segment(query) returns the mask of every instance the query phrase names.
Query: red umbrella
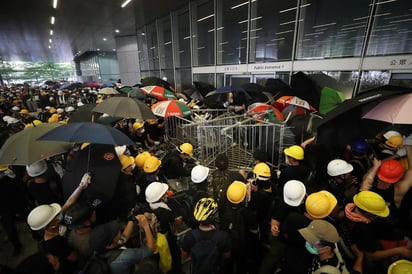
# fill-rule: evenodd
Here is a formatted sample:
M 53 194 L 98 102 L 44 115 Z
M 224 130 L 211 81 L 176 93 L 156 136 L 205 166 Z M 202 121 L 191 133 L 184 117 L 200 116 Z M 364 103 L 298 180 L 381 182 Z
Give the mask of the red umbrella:
M 266 114 L 271 112 L 272 110 L 275 115 L 278 121 L 283 121 L 284 118 L 282 114 L 279 110 L 272 106 L 268 104 L 260 102 L 258 102 L 250 105 L 247 112 L 249 115 L 262 114 L 262 117 L 261 117 L 263 120 L 263 114 Z
M 146 86 L 141 88 L 140 88 L 144 94 L 155 98 L 161 101 L 176 99 L 176 97 L 173 92 L 160 86 Z
M 174 116 L 183 117 L 190 116 L 191 114 L 190 108 L 185 104 L 179 101 L 175 100 L 170 100 L 172 101 L 162 101 L 157 103 L 153 105 L 151 109 L 154 114 L 158 116 L 165 117 L 169 117 Z

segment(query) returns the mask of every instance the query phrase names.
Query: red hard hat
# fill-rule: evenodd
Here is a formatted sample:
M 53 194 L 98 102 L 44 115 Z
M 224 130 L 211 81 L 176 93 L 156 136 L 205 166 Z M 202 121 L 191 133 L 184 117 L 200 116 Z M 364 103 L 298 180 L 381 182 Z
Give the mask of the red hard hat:
M 402 164 L 395 160 L 392 159 L 384 161 L 383 162 L 379 168 L 377 173 L 378 179 L 386 183 L 392 184 L 398 182 L 402 177 L 404 173 L 404 170 Z

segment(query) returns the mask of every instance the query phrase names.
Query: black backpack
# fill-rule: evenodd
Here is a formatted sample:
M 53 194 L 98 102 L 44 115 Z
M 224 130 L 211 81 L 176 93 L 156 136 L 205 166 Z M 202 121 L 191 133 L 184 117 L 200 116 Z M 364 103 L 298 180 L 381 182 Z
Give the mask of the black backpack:
M 195 244 L 193 246 L 190 251 L 192 262 L 192 274 L 214 274 L 219 273 L 221 255 L 219 251 L 217 243 L 219 234 L 217 230 L 214 230 L 212 237 L 209 239 L 202 239 L 200 230 L 195 228 L 192 232 L 195 240 Z
M 228 232 L 230 238 L 232 243 L 232 254 L 238 254 L 244 252 L 246 244 L 246 239 L 245 241 L 246 233 L 244 218 L 243 213 L 246 207 L 234 208 L 230 205 L 227 205 L 221 218 L 221 230 Z

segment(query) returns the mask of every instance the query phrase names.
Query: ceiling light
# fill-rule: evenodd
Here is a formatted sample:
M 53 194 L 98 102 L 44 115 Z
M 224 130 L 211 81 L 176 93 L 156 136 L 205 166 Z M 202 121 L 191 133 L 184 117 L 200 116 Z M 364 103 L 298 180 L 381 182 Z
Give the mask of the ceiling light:
M 51 45 L 49 45 L 48 48 L 51 49 Z
M 242 3 L 231 7 L 232 10 L 240 7 L 244 5 L 246 5 L 250 2 L 247 1 Z
M 103 38 L 103 41 L 107 41 L 107 38 Z
M 121 8 L 123 8 L 127 6 L 131 1 L 132 0 L 128 0 L 124 1 L 121 5 Z
M 55 22 L 55 17 L 53 16 L 51 16 L 51 24 L 53 25 Z
M 210 15 L 204 17 L 197 20 L 197 22 L 200 22 L 205 20 L 214 16 L 214 14 L 210 14 Z
M 116 49 L 112 49 L 112 51 L 116 51 Z
M 53 8 L 56 9 L 57 7 L 57 1 L 59 0 L 53 0 Z
M 115 33 L 119 33 L 121 31 L 119 29 L 115 29 Z
M 52 39 L 50 37 L 49 42 L 50 43 L 52 43 Z
M 100 48 L 95 49 L 98 51 L 100 51 Z
M 53 30 L 51 28 L 50 33 L 50 35 L 53 35 Z

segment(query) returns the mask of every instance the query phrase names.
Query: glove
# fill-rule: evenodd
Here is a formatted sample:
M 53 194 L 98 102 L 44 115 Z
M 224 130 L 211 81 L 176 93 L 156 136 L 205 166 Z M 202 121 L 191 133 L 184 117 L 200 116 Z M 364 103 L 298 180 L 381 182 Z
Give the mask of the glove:
M 411 134 L 407 137 L 403 136 L 403 145 L 405 145 L 412 146 L 412 134 Z
M 404 147 L 400 148 L 399 148 L 396 153 L 399 157 L 403 157 L 406 156 L 407 152 L 406 153 L 406 148 Z
M 84 174 L 79 185 L 81 187 L 84 189 L 88 187 L 87 186 L 91 183 L 91 176 L 89 172 L 88 172 Z

